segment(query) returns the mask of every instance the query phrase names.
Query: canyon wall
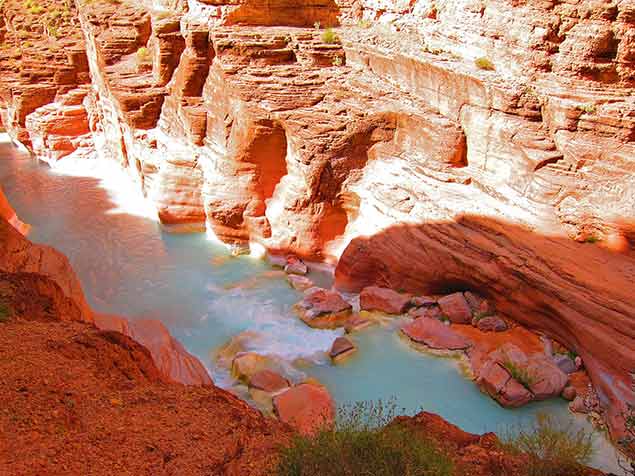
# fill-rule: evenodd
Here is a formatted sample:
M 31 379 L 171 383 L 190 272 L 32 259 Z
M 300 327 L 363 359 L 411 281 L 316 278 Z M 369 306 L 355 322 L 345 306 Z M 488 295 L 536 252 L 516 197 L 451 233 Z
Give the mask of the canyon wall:
M 56 0 L 46 0 L 46 22 L 14 0 L 5 0 L 0 25 L 0 115 L 10 134 L 52 165 L 70 154 L 98 155 L 121 164 L 152 201 L 163 224 L 206 230 L 239 250 L 255 242 L 274 252 L 287 252 L 337 263 L 336 285 L 354 292 L 371 283 L 420 292 L 473 289 L 492 298 L 509 317 L 560 340 L 583 357 L 618 433 L 620 409 L 634 399 L 629 376 L 635 369 L 635 307 L 631 299 L 635 276 L 635 11 L 634 1 L 412 0 L 275 0 L 170 0 L 141 3 L 99 0 L 67 6 Z M 334 38 L 323 29 L 334 26 Z

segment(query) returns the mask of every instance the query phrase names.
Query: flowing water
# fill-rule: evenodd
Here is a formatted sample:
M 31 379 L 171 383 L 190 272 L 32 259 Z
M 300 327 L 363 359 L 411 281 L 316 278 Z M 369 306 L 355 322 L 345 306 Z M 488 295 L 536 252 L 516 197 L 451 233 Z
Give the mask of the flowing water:
M 565 401 L 558 399 L 532 404 L 518 410 L 506 410 L 480 392 L 474 384 L 462 376 L 455 361 L 422 354 L 410 348 L 395 332 L 397 321 L 356 333 L 353 338 L 359 349 L 349 360 L 334 367 L 324 355 L 340 331 L 321 331 L 308 328 L 293 314 L 291 307 L 302 295 L 289 287 L 282 272 L 275 270 L 264 261 L 245 256 L 234 259 L 223 245 L 210 241 L 204 233 L 176 234 L 165 231 L 153 217 L 153 211 L 127 176 L 112 165 L 90 160 L 60 162 L 61 168 L 54 171 L 14 148 L 4 135 L 0 135 L 0 181 L 6 195 L 21 219 L 33 227 L 29 236 L 32 241 L 52 245 L 68 256 L 83 285 L 88 301 L 99 312 L 125 315 L 132 319 L 149 317 L 161 320 L 182 343 L 208 367 L 216 383 L 222 386 L 231 385 L 226 370 L 215 364 L 214 353 L 232 337 L 245 332 L 247 349 L 275 356 L 286 362 L 301 359 L 304 363 L 299 371 L 318 379 L 327 386 L 339 404 L 362 400 L 392 399 L 409 414 L 423 410 L 434 412 L 470 432 L 499 431 L 531 420 L 539 412 L 548 413 L 575 426 L 591 428 L 585 419 L 569 414 Z M 592 465 L 616 472 L 614 452 L 602 434 L 596 434 L 595 441 L 597 452 Z M 329 283 L 328 273 L 313 273 L 314 279 L 322 284 Z

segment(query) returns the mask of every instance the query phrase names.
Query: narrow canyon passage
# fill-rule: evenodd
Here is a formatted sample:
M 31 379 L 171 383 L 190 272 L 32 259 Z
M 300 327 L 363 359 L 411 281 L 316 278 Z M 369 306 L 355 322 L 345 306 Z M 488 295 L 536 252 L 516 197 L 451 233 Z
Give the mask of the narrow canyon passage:
M 126 176 L 97 161 L 63 161 L 61 171 L 55 171 L 16 150 L 3 134 L 0 146 L 0 182 L 10 202 L 24 221 L 32 225 L 31 240 L 52 245 L 68 256 L 82 283 L 90 304 L 99 312 L 127 315 L 130 319 L 152 318 L 161 320 L 182 343 L 208 367 L 216 383 L 246 396 L 240 387 L 233 387 L 228 371 L 216 362 L 217 350 L 238 335 L 247 349 L 276 357 L 298 375 L 315 377 L 327 386 L 339 405 L 357 400 L 396 399 L 397 406 L 410 414 L 422 409 L 437 413 L 466 430 L 474 432 L 498 431 L 530 419 L 539 412 L 546 412 L 580 426 L 590 428 L 585 419 L 571 415 L 564 400 L 554 399 L 515 410 L 503 409 L 462 375 L 455 361 L 424 355 L 408 347 L 395 331 L 400 323 L 396 319 L 353 336 L 360 351 L 343 364 L 333 366 L 325 355 L 334 340 L 342 331 L 310 330 L 293 313 L 290 307 L 301 299 L 301 293 L 289 287 L 283 273 L 262 261 L 247 256 L 232 258 L 224 246 L 209 241 L 204 233 L 174 234 L 165 232 L 152 217 L 152 211 Z M 597 434 L 595 466 L 615 472 L 614 452 L 603 436 Z M 311 279 L 328 288 L 331 281 L 330 273 L 311 271 Z M 108 167 L 109 182 L 101 181 L 104 167 Z

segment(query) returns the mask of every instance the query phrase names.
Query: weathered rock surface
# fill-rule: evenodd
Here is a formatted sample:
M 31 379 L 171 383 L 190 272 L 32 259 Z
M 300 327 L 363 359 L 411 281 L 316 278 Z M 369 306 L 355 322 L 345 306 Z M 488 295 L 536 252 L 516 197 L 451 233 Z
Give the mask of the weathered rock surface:
M 110 330 L 119 332 L 133 339 L 149 350 L 158 369 L 172 381 L 189 385 L 209 385 L 213 383 L 206 369 L 198 359 L 192 355 L 170 334 L 168 330 L 160 321 L 147 319 L 132 321 L 120 316 L 95 314 L 95 325 L 102 330 Z
M 401 314 L 405 312 L 410 305 L 411 297 L 407 295 L 404 295 L 390 289 L 372 286 L 363 289 L 360 294 L 360 307 L 362 310 L 383 312 L 389 314 Z
M 422 344 L 431 349 L 436 350 L 458 351 L 468 349 L 472 344 L 469 340 L 457 333 L 449 326 L 436 319 L 417 319 L 401 328 L 401 332 L 414 342 Z
M 479 330 L 486 332 L 502 332 L 507 330 L 508 326 L 504 320 L 497 316 L 487 316 L 478 320 L 476 325 Z
M 304 276 L 301 276 L 294 274 L 287 275 L 287 279 L 290 285 L 295 289 L 301 291 L 305 291 L 315 286 L 312 280 Z
M 28 234 L 29 226 L 21 221 L 17 216 L 15 212 L 11 206 L 3 192 L 0 186 L 0 218 L 4 219 L 10 224 L 19 232 L 24 235 Z
M 68 260 L 63 254 L 48 246 L 33 244 L 4 219 L 0 219 L 0 271 L 11 273 L 35 273 L 51 279 L 60 287 L 67 297 L 76 303 L 81 313 L 81 320 L 93 322 L 93 313 L 85 299 L 81 285 Z
M 303 434 L 313 434 L 325 425 L 329 425 L 334 421 L 335 411 L 335 405 L 328 391 L 322 386 L 310 383 L 303 383 L 292 388 L 274 397 L 273 401 L 275 413 L 281 421 L 289 424 L 296 430 Z
M 447 317 L 451 322 L 459 324 L 465 324 L 471 322 L 472 318 L 472 310 L 464 296 L 463 293 L 458 292 L 443 297 L 438 300 L 438 304 L 443 315 Z
M 551 359 L 543 354 L 533 354 L 528 356 L 519 348 L 513 344 L 506 344 L 490 354 L 481 366 L 473 369 L 476 376 L 476 381 L 483 390 L 504 406 L 511 407 L 521 406 L 533 400 L 541 400 L 560 395 L 563 391 L 568 381 L 567 375 L 560 370 Z
M 319 328 L 330 328 L 343 327 L 350 316 L 352 309 L 352 305 L 343 299 L 339 293 L 320 288 L 311 288 L 305 292 L 305 296 L 303 300 L 294 307 L 302 320 L 309 326 Z
M 0 23 L 0 36 L 7 47 L 0 51 L 0 117 L 10 133 L 48 161 L 93 148 L 126 169 L 156 206 L 161 222 L 206 228 L 226 242 L 242 248 L 251 240 L 275 252 L 338 262 L 335 282 L 344 289 L 357 291 L 372 285 L 436 294 L 470 289 L 483 291 L 503 315 L 545 333 L 579 351 L 613 418 L 634 397 L 627 374 L 635 367 L 632 291 L 634 282 L 635 158 L 635 19 L 631 2 L 489 2 L 477 8 L 469 1 L 314 0 L 310 2 L 237 0 L 230 2 L 161 2 L 159 11 L 150 4 L 106 2 L 71 5 L 61 20 L 45 27 L 16 0 L 4 0 Z M 339 42 L 325 43 L 314 23 L 337 27 Z M 93 84 L 79 105 L 75 102 L 89 79 Z M 64 8 L 62 0 L 47 0 L 47 9 Z
M 273 393 L 278 392 L 286 388 L 290 387 L 289 381 L 277 373 L 266 369 L 253 374 L 249 380 L 249 387 L 258 390 L 269 393 Z

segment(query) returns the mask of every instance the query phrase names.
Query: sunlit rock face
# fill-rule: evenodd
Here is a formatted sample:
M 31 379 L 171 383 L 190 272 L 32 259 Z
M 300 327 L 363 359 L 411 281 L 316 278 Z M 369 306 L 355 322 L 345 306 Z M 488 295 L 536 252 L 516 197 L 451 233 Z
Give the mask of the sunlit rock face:
M 634 398 L 626 382 L 635 365 L 632 327 L 635 313 L 628 295 L 634 284 L 635 198 L 635 8 L 631 2 L 526 2 L 451 0 L 198 1 L 166 0 L 147 8 L 129 2 L 79 7 L 80 28 L 70 22 L 62 27 L 74 42 L 65 60 L 58 42 L 51 40 L 55 61 L 27 61 L 27 55 L 0 53 L 0 113 L 10 132 L 45 160 L 54 161 L 92 149 L 122 166 L 155 205 L 159 219 L 165 224 L 207 229 L 228 244 L 256 243 L 269 249 L 338 263 L 337 285 L 354 291 L 374 283 L 410 291 L 474 289 L 488 295 L 507 316 L 552 335 L 580 353 L 615 417 L 621 406 L 610 403 Z M 17 16 L 19 2 L 7 0 L 4 17 Z M 0 33 L 16 48 L 19 40 L 0 23 Z M 322 29 L 333 26 L 340 40 L 331 42 Z

